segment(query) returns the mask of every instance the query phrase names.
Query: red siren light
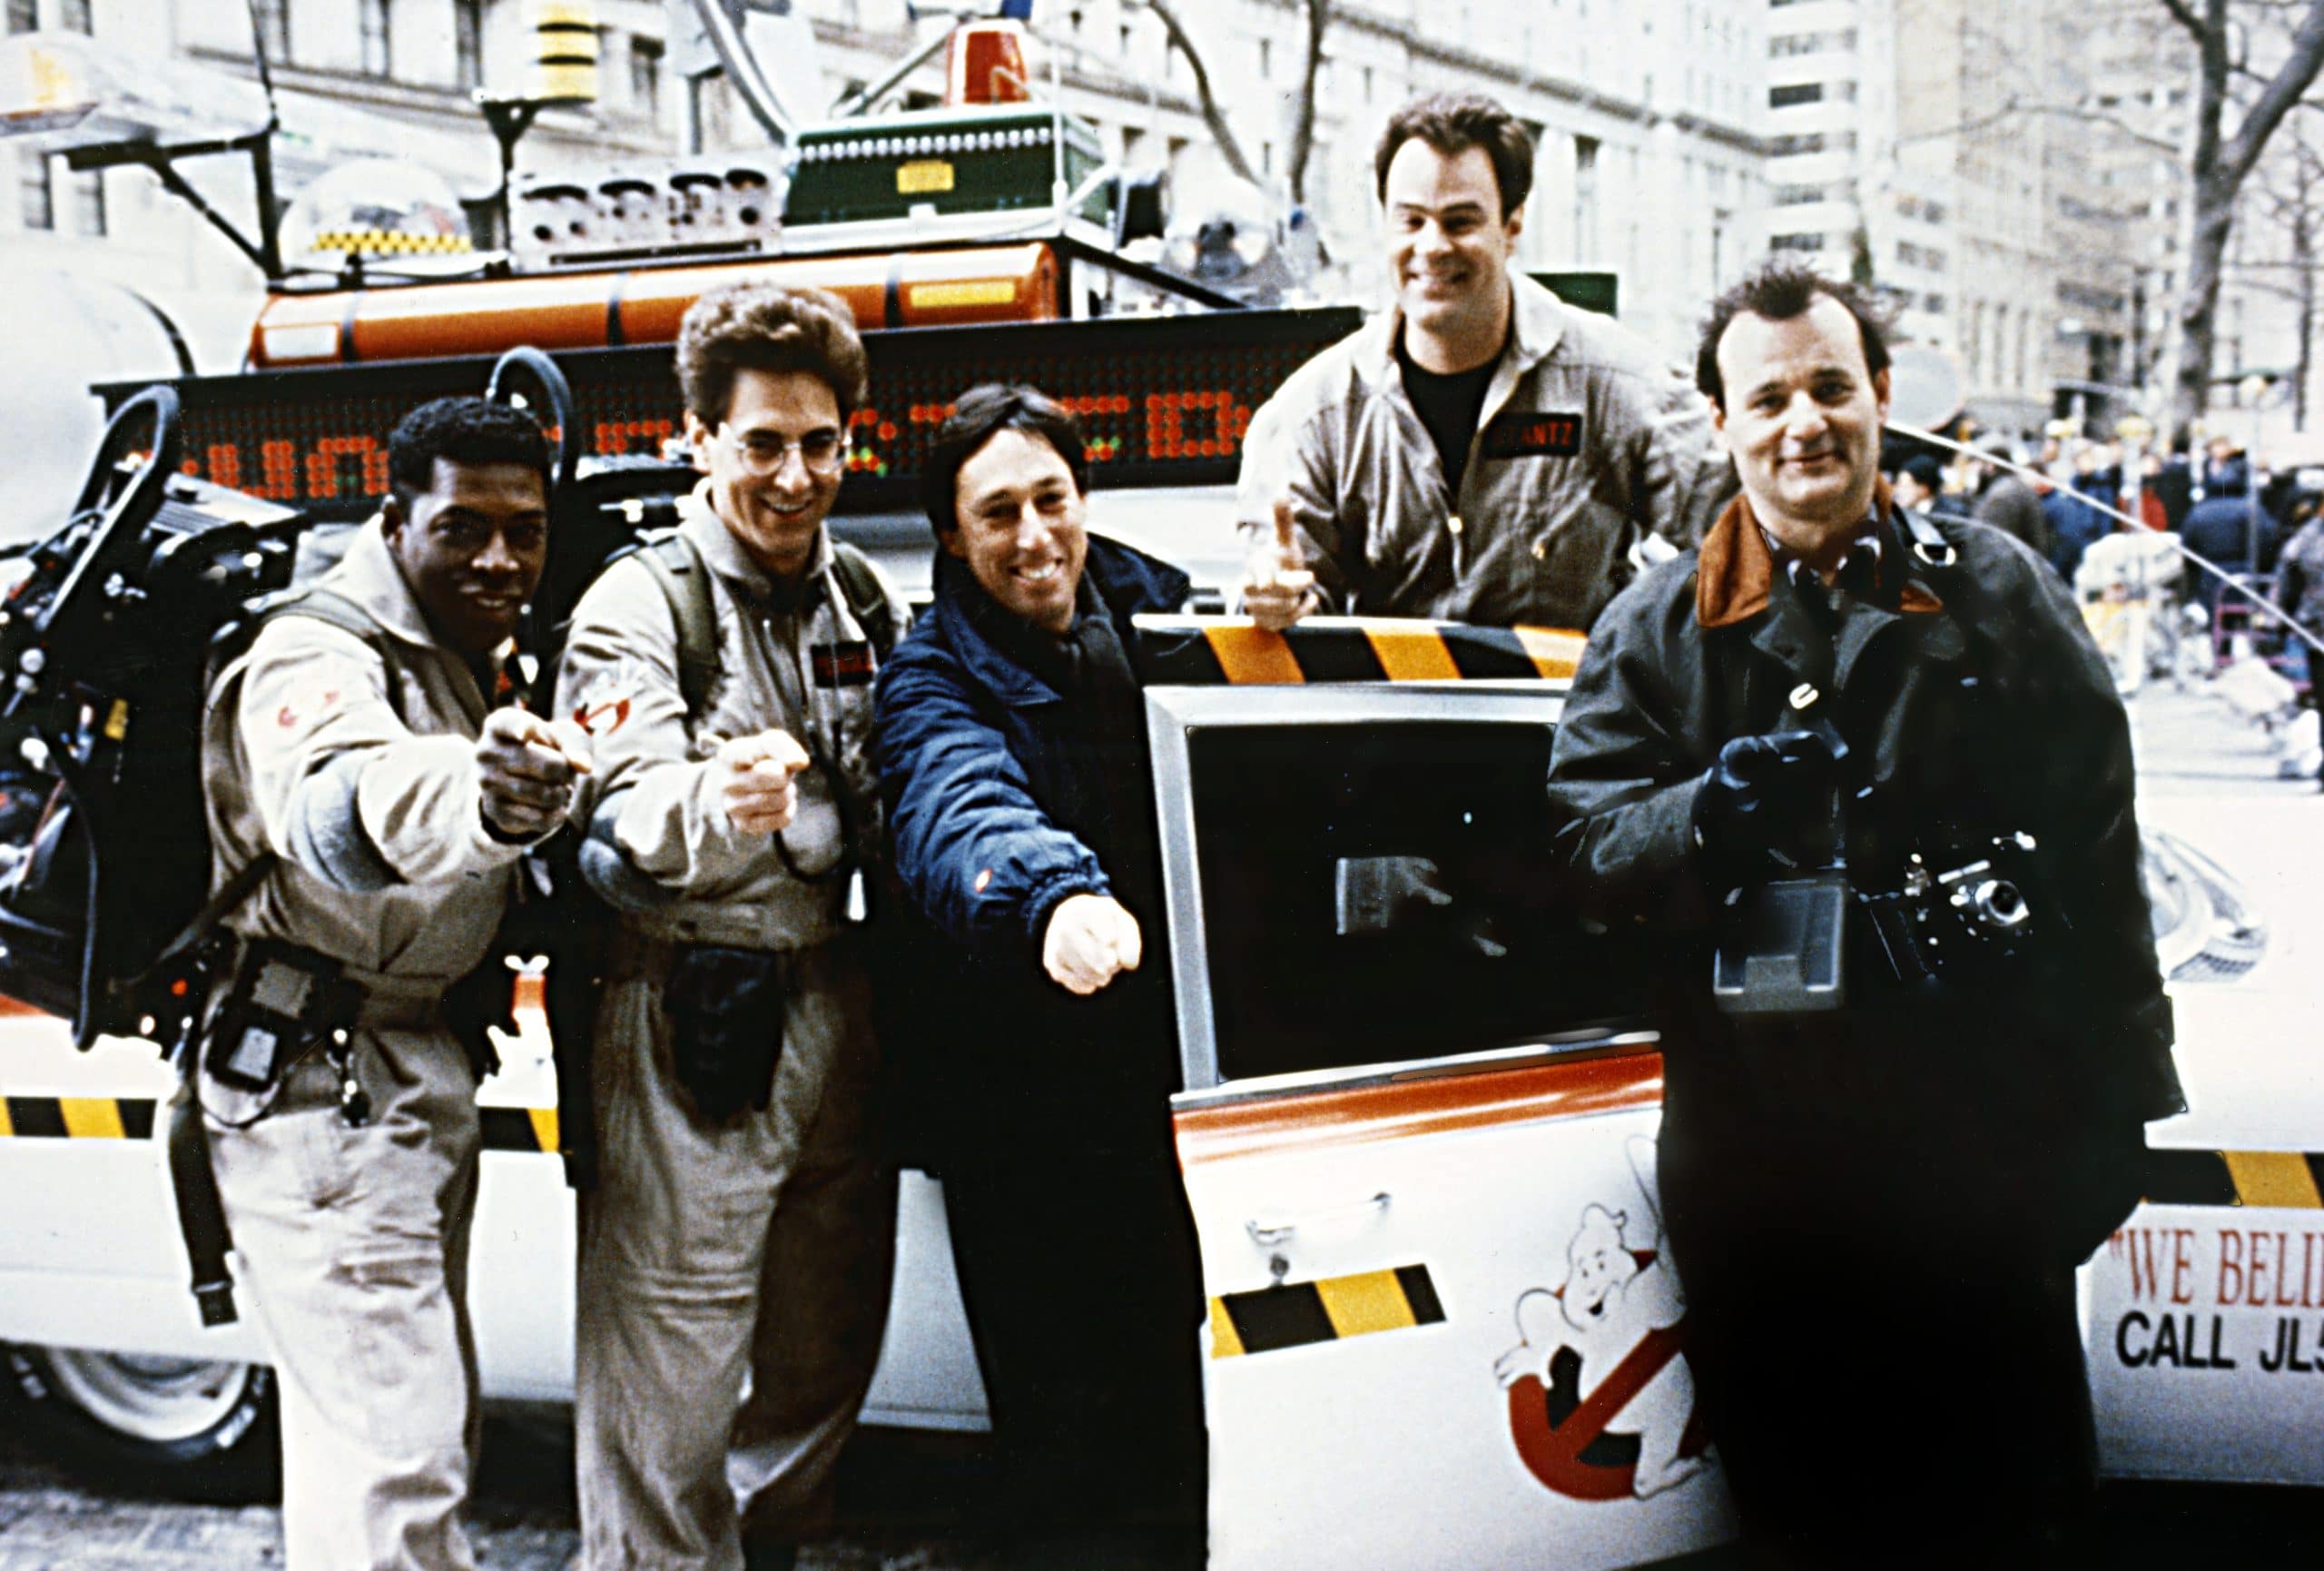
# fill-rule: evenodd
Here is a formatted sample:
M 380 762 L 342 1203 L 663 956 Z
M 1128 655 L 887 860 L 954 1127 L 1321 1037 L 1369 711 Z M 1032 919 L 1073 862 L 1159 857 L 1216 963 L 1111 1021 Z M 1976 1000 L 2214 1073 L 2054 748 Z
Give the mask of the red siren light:
M 1009 20 L 984 20 L 962 25 L 951 35 L 947 48 L 945 102 L 948 107 L 1029 102 L 1030 98 L 1021 24 Z

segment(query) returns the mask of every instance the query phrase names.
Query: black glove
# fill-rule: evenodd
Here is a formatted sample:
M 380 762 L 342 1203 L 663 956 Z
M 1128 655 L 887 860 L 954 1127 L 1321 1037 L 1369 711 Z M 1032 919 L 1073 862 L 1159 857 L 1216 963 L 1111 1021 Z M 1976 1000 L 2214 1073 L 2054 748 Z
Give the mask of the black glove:
M 1837 760 L 1830 743 L 1820 734 L 1797 730 L 1738 737 L 1727 742 L 1697 796 L 1693 820 L 1694 835 L 1714 882 L 1743 883 L 1827 865 L 1836 851 Z

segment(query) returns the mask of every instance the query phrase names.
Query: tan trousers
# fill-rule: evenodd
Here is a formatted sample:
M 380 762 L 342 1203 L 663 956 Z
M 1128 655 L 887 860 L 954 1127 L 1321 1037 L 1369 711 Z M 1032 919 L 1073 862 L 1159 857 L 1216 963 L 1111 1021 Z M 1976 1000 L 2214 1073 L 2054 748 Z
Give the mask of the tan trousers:
M 338 1113 L 338 1073 L 318 1058 L 293 1068 L 272 1111 L 242 1130 L 209 1123 L 212 1160 L 238 1258 L 241 1299 L 271 1342 L 281 1395 L 284 1456 L 283 1517 L 288 1571 L 470 1571 L 476 1562 L 457 1516 L 468 1495 L 478 1432 L 478 1369 L 464 1294 L 480 1141 L 473 1077 L 460 1049 L 449 1038 L 427 1030 L 365 1029 L 355 1036 L 355 1064 L 374 1104 L 369 1123 L 351 1129 Z M 205 1082 L 205 1105 L 219 1110 L 215 1083 Z
M 877 1159 L 871 1103 L 876 1068 L 863 978 L 832 945 L 797 954 L 770 1107 L 717 1130 L 696 1124 L 672 1077 L 670 1033 L 659 1003 L 669 946 L 638 941 L 616 966 L 602 1002 L 593 1080 L 601 1155 L 600 1186 L 582 1205 L 576 1325 L 576 1445 L 583 1566 L 588 1571 L 737 1571 L 741 1530 L 787 1542 L 812 1535 L 828 1517 L 832 1464 L 854 1424 L 877 1360 L 892 1268 L 896 1181 Z

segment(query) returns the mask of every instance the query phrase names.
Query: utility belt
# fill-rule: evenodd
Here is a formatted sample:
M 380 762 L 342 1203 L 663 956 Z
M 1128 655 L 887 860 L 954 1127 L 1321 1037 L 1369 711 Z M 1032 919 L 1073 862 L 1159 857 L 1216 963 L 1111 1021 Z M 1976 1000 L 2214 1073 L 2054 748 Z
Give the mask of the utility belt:
M 238 1319 L 226 1259 L 231 1240 L 213 1170 L 201 1090 L 203 1075 L 233 1091 L 264 1099 L 252 1117 L 266 1117 L 289 1074 L 319 1055 L 339 1077 L 338 1115 L 350 1127 L 361 1127 L 371 1118 L 371 1102 L 353 1062 L 353 1037 L 359 1030 L 453 1026 L 481 1077 L 491 1066 L 487 1024 L 511 1027 L 505 984 L 498 1011 L 474 1006 L 500 968 L 489 963 L 458 983 L 373 973 L 283 940 L 220 933 L 202 954 L 203 969 L 217 980 L 201 1025 L 180 1052 L 181 1088 L 171 1106 L 167 1149 L 181 1228 L 192 1269 L 192 1288 L 203 1326 L 226 1325 Z M 455 1015 L 473 1015 L 472 1034 L 483 1046 L 484 1063 Z
M 672 1072 L 697 1121 L 712 1127 L 733 1125 L 750 1112 L 768 1110 L 783 1046 L 789 1001 L 800 986 L 800 967 L 822 944 L 764 948 L 764 927 L 734 929 L 733 935 L 757 938 L 757 944 L 701 942 L 665 935 L 631 918 L 638 938 L 625 969 L 630 976 L 659 983 L 660 1008 L 670 1032 Z

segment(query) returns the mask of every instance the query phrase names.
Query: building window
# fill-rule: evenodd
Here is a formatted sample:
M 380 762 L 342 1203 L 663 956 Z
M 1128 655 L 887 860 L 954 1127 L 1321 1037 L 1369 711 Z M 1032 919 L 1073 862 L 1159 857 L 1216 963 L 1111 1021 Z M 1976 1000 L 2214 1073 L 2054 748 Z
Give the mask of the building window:
M 482 17 L 483 0 L 454 0 L 453 8 L 456 83 L 463 91 L 478 87 L 483 84 Z
M 632 35 L 629 52 L 631 100 L 635 112 L 649 119 L 658 120 L 661 107 L 661 88 L 664 45 L 659 40 Z
M 6 15 L 7 30 L 11 35 L 34 31 L 38 26 L 37 0 L 6 0 Z
M 1818 82 L 1775 86 L 1769 90 L 1769 107 L 1776 108 L 1822 102 L 1824 95 L 1824 85 Z
M 71 182 L 78 232 L 86 236 L 102 237 L 108 233 L 104 188 L 101 171 L 92 170 L 71 175 Z
M 1827 187 L 1812 184 L 1786 184 L 1776 187 L 1772 204 L 1779 207 L 1803 205 L 1821 203 L 1828 199 Z
M 389 0 L 359 0 L 359 21 L 362 69 L 366 74 L 380 77 L 390 75 L 392 61 L 389 23 Z
M 1270 39 L 1263 38 L 1258 41 L 1258 71 L 1263 80 L 1271 79 L 1273 46 Z
M 27 152 L 19 152 L 21 214 L 23 226 L 26 231 L 53 231 L 55 226 L 54 196 L 51 167 L 47 156 Z
M 1856 133 L 1851 131 L 1835 133 L 1792 133 L 1774 138 L 1770 145 L 1772 156 L 1787 156 L 1824 153 L 1853 153 L 1856 148 Z
M 270 62 L 285 63 L 290 57 L 290 30 L 288 14 L 288 0 L 254 0 L 257 44 Z
M 1769 58 L 1789 58 L 1832 51 L 1853 51 L 1857 45 L 1857 34 L 1855 28 L 1811 33 L 1771 35 L 1768 44 Z
M 1770 249 L 1777 251 L 1820 252 L 1825 249 L 1827 236 L 1820 232 L 1796 232 L 1774 235 L 1770 241 Z
M 59 30 L 79 33 L 85 35 L 94 34 L 92 0 L 59 0 L 55 14 Z
M 1598 258 L 1597 232 L 1600 140 L 1586 136 L 1574 137 L 1575 176 L 1573 222 L 1576 262 L 1584 266 L 1593 265 Z

